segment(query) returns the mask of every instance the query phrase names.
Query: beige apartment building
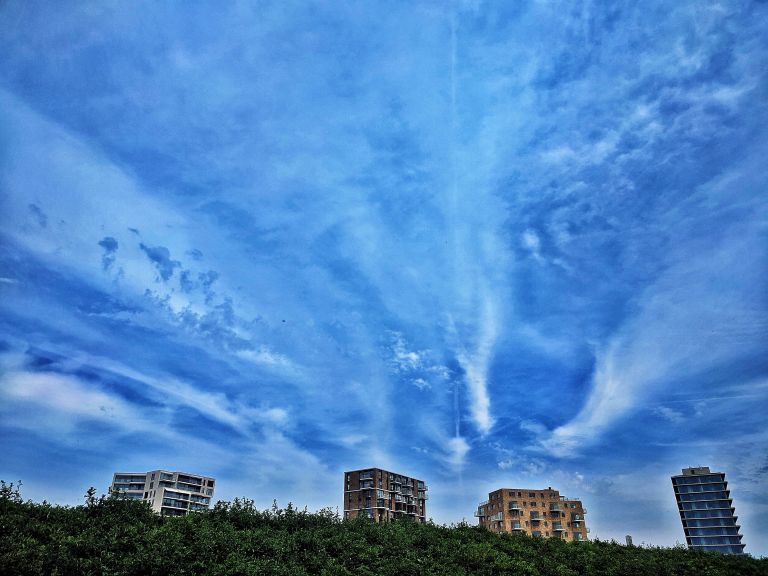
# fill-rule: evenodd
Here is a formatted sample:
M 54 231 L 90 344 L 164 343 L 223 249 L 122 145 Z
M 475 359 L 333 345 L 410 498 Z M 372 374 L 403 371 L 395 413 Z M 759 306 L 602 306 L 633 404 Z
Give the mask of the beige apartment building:
M 576 541 L 587 540 L 588 529 L 585 523 L 585 511 L 580 500 L 561 496 L 558 491 L 550 487 L 543 490 L 512 488 L 499 489 L 489 494 L 488 500 L 480 504 L 475 514 L 479 519 L 480 525 L 496 532 L 521 532 L 532 536 L 551 537 Z
M 411 477 L 377 468 L 370 468 L 344 472 L 344 518 L 350 519 L 359 516 L 365 516 L 380 522 L 402 517 L 411 518 L 419 522 L 426 522 L 426 504 L 428 488 L 424 481 Z
M 171 516 L 185 515 L 191 512 L 209 509 L 214 490 L 215 478 L 181 472 L 174 472 L 162 470 L 155 470 L 146 473 L 128 472 L 116 472 L 113 476 L 113 481 L 110 488 L 111 492 L 119 493 L 127 497 L 149 502 L 154 511 L 161 514 Z

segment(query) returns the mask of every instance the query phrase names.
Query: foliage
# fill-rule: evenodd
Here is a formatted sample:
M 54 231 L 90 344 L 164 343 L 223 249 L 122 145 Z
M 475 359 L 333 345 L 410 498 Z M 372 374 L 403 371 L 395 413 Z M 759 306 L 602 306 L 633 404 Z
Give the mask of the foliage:
M 466 524 L 443 526 L 400 521 L 380 525 L 364 519 L 345 521 L 328 508 L 314 513 L 292 507 L 258 510 L 252 500 L 242 499 L 217 504 L 212 510 L 183 517 L 161 517 L 153 513 L 147 504 L 115 495 L 96 497 L 95 490 L 88 490 L 84 504 L 73 508 L 22 501 L 18 484 L 0 482 L 0 574 L 57 575 L 79 574 L 108 575 L 212 575 L 429 576 L 446 575 L 595 576 L 671 576 L 768 575 L 768 560 L 689 551 L 682 547 L 670 548 L 630 547 L 601 541 L 574 543 L 515 534 L 500 535 Z

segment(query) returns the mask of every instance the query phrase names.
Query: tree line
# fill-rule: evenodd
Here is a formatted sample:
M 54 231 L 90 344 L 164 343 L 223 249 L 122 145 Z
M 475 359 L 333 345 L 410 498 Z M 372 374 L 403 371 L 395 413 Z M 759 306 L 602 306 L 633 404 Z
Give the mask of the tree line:
M 0 574 L 17 575 L 220 575 L 425 576 L 484 575 L 557 576 L 749 576 L 768 575 L 768 560 L 691 551 L 681 546 L 671 548 L 621 545 L 614 542 L 570 542 L 512 534 L 498 534 L 463 523 L 447 526 L 403 520 L 379 524 L 367 519 L 343 520 L 331 508 L 314 512 L 288 507 L 259 510 L 249 498 L 217 503 L 211 510 L 180 517 L 164 517 L 154 514 L 147 503 L 115 495 L 99 496 L 90 488 L 81 506 L 63 506 L 22 500 L 18 484 L 0 482 Z

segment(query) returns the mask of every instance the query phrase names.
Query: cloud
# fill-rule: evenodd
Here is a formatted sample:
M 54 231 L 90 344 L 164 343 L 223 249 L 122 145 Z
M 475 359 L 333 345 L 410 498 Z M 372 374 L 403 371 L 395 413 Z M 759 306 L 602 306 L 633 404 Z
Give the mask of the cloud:
M 267 346 L 262 346 L 256 350 L 241 350 L 236 353 L 238 357 L 242 358 L 250 362 L 261 365 L 280 367 L 286 367 L 291 366 L 291 362 L 288 357 L 274 351 Z
M 97 243 L 106 251 L 102 257 L 102 266 L 105 271 L 110 269 L 114 263 L 118 246 L 117 240 L 112 237 L 106 237 Z
M 112 427 L 133 429 L 142 427 L 143 417 L 131 406 L 117 397 L 87 386 L 75 377 L 52 373 L 8 372 L 2 377 L 3 410 L 6 421 L 33 430 L 39 431 L 43 428 L 53 428 L 71 433 L 79 420 L 99 421 L 107 423 Z M 41 420 L 42 413 L 47 415 Z
M 466 456 L 470 450 L 470 447 L 465 438 L 458 436 L 448 439 L 446 446 L 446 462 L 455 470 L 460 470 L 464 465 Z
M 653 413 L 666 420 L 674 424 L 679 423 L 685 420 L 684 414 L 681 412 L 672 408 L 665 406 L 660 406 L 653 409 Z
M 149 259 L 156 267 L 160 275 L 164 281 L 168 281 L 172 276 L 175 269 L 181 266 L 180 262 L 171 259 L 169 250 L 165 247 L 162 246 L 150 247 L 142 243 L 141 242 L 140 247 L 146 254 Z
M 727 274 L 745 279 L 752 276 L 756 262 L 746 255 L 756 238 L 757 229 L 740 226 L 736 229 L 722 231 L 723 235 L 711 249 L 697 254 L 686 247 L 678 252 L 679 259 L 670 264 L 664 274 L 646 290 L 638 304 L 638 314 L 630 319 L 597 355 L 591 390 L 581 410 L 571 421 L 559 426 L 543 437 L 542 446 L 562 456 L 572 455 L 581 447 L 598 440 L 603 432 L 625 414 L 642 404 L 643 400 L 656 394 L 666 383 L 733 363 L 760 353 L 750 334 L 763 330 L 761 320 L 753 315 L 750 303 L 753 281 L 737 285 L 724 282 Z M 708 265 L 712 257 L 717 261 L 717 268 Z M 675 416 L 668 409 L 663 415 Z
M 338 503 L 333 480 L 353 462 L 421 472 L 446 498 L 430 500 L 430 514 L 451 522 L 477 504 L 477 486 L 506 483 L 512 475 L 598 494 L 609 478 L 648 535 L 647 517 L 667 518 L 668 469 L 687 456 L 727 463 L 754 487 L 765 472 L 728 460 L 727 446 L 764 464 L 755 430 L 766 428 L 755 408 L 766 396 L 758 384 L 765 375 L 765 127 L 763 6 L 725 3 L 706 8 L 685 0 L 669 11 L 662 2 L 609 7 L 590 2 L 565 11 L 557 3 L 441 5 L 424 1 L 382 9 L 327 3 L 311 14 L 285 3 L 244 4 L 193 13 L 206 27 L 192 26 L 172 8 L 43 9 L 5 2 L 0 9 L 0 125 L 13 161 L 0 163 L 0 275 L 4 289 L 0 302 L 0 348 L 29 359 L 5 372 L 58 375 L 90 407 L 100 398 L 164 434 L 161 442 L 124 443 L 130 432 L 100 412 L 78 415 L 14 396 L 20 419 L 60 422 L 69 442 L 64 450 L 56 433 L 44 438 L 27 425 L 4 459 L 44 486 L 52 469 L 67 487 L 124 463 L 178 462 L 185 467 L 212 466 L 223 490 Z M 661 463 L 648 471 L 665 486 L 635 507 L 632 494 L 652 491 L 632 468 L 640 461 Z M 595 525 L 624 531 L 594 499 Z M 655 541 L 679 538 L 679 524 Z M 77 446 L 95 438 L 100 445 L 87 452 Z
M 29 211 L 36 222 L 41 228 L 47 228 L 48 222 L 48 217 L 38 205 L 32 203 L 28 205 Z
M 470 401 L 470 413 L 475 424 L 482 434 L 487 434 L 492 428 L 494 421 L 490 411 L 491 405 L 487 382 L 489 366 L 492 356 L 497 334 L 497 324 L 496 311 L 491 299 L 486 297 L 483 305 L 479 340 L 475 349 L 471 351 L 463 350 L 458 354 L 457 358 L 465 374 L 465 379 L 469 389 Z

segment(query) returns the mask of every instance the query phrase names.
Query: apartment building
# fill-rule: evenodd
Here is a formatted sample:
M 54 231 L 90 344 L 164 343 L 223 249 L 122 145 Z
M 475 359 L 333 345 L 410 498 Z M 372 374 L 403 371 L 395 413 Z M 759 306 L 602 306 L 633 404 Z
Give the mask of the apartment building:
M 164 515 L 172 516 L 185 515 L 191 512 L 209 509 L 213 494 L 215 482 L 214 478 L 181 472 L 174 472 L 162 470 L 156 470 L 145 473 L 129 472 L 116 472 L 113 476 L 113 481 L 110 488 L 111 492 L 118 492 L 130 498 L 148 501 L 154 511 Z
M 586 510 L 580 500 L 561 496 L 558 491 L 549 487 L 543 490 L 524 488 L 503 488 L 490 493 L 488 500 L 480 504 L 475 514 L 479 519 L 480 525 L 496 532 L 514 532 L 525 533 L 532 536 L 550 537 L 576 541 L 586 540 L 589 530 L 586 526 L 585 519 Z
M 366 516 L 380 522 L 402 517 L 411 518 L 419 522 L 426 522 L 427 486 L 423 480 L 376 468 L 358 470 L 344 472 L 344 518 L 354 518 L 358 516 Z
M 745 544 L 741 543 L 742 536 L 739 532 L 738 520 L 725 476 L 723 472 L 711 472 L 709 467 L 683 468 L 682 474 L 671 477 L 676 500 L 688 547 L 692 549 L 730 554 L 743 554 Z

